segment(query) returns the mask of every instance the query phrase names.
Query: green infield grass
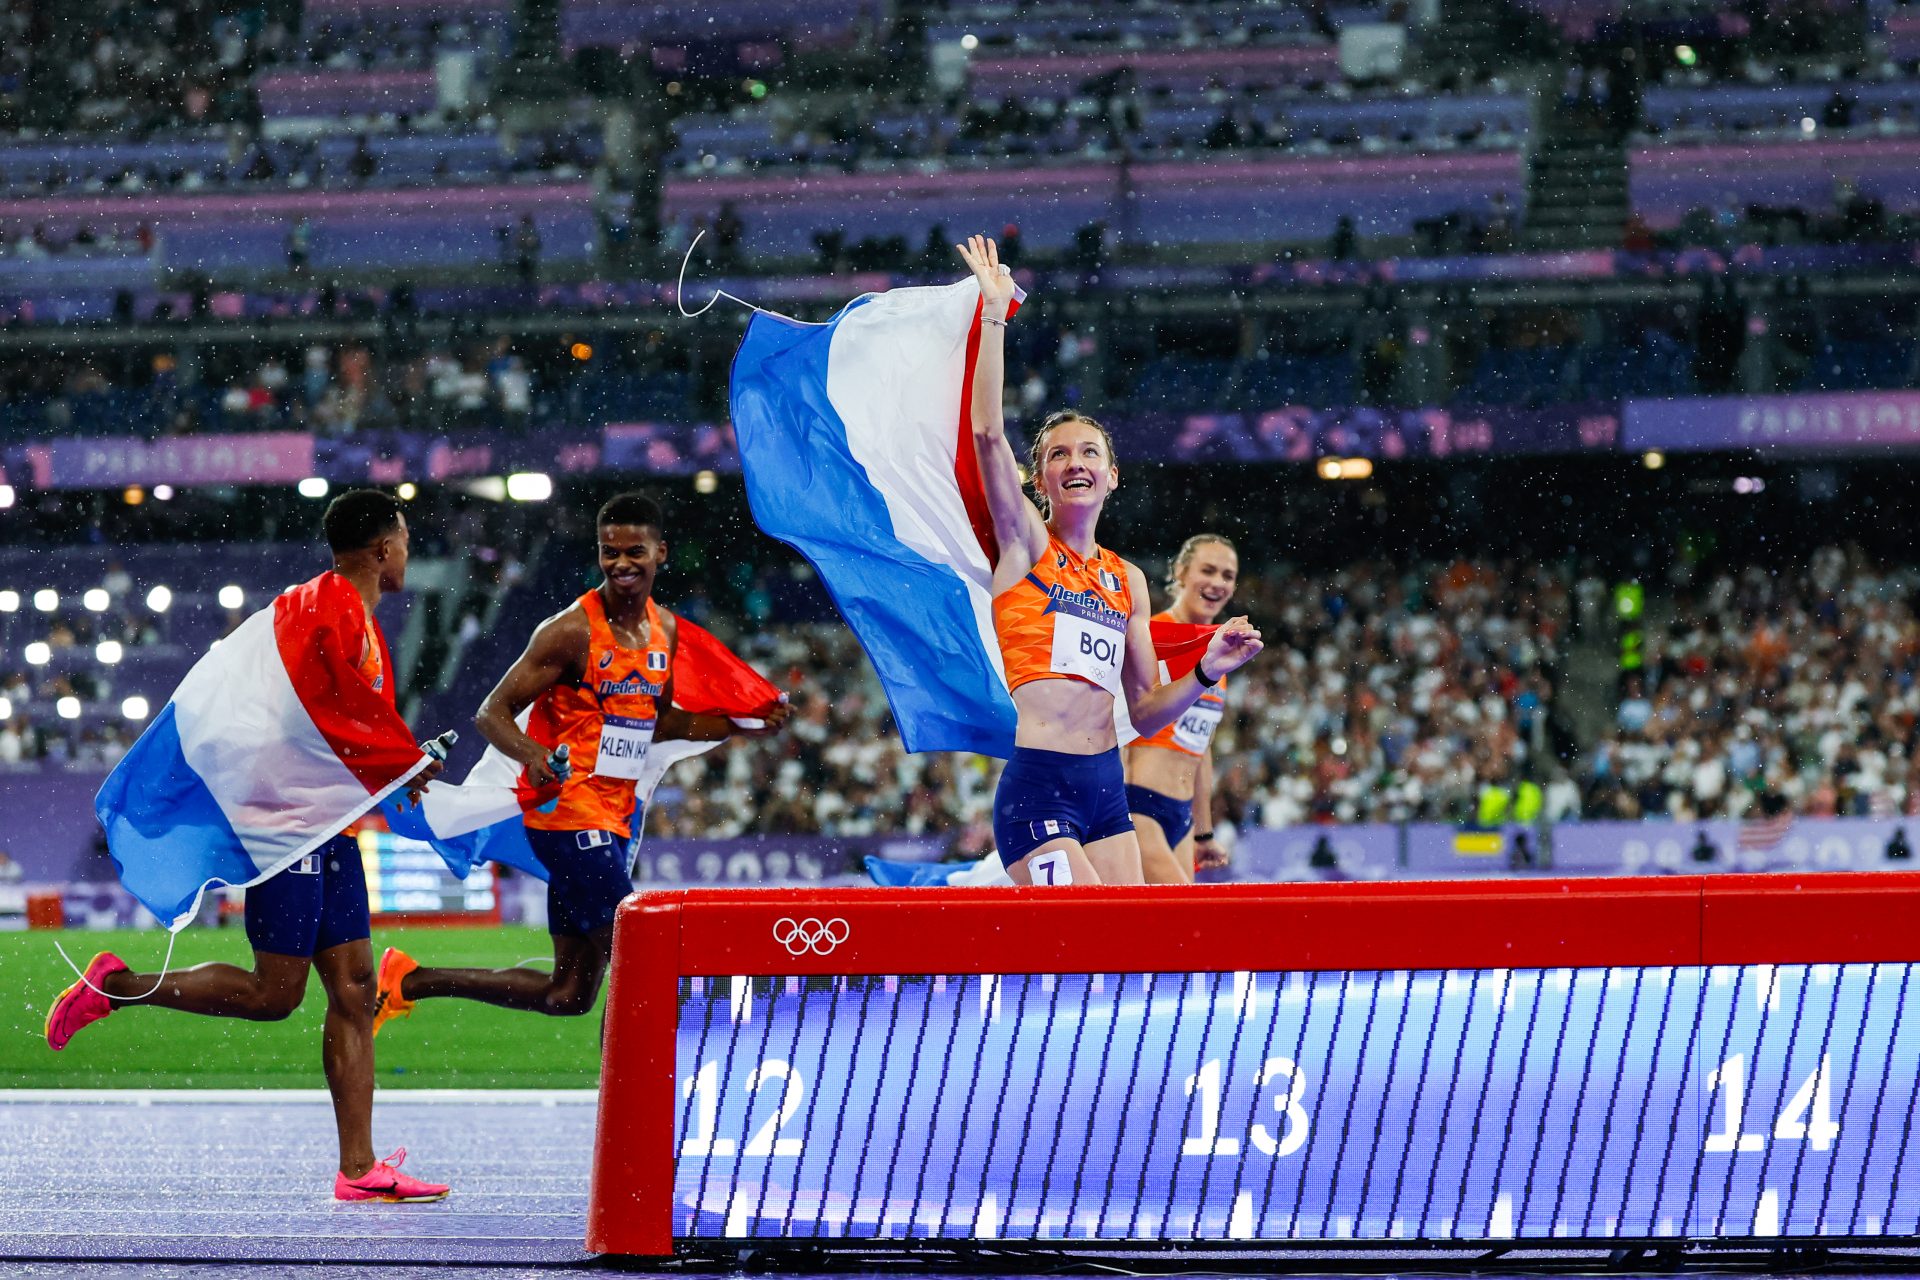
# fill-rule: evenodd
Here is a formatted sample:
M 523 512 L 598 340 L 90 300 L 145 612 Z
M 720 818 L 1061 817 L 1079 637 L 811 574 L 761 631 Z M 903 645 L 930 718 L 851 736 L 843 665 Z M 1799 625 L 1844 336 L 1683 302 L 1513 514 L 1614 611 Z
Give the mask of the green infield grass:
M 63 1052 L 53 1053 L 44 1042 L 44 1022 L 49 1003 L 74 977 L 52 945 L 57 937 L 79 966 L 99 950 L 112 949 L 138 971 L 157 971 L 165 951 L 167 935 L 157 930 L 92 931 L 0 932 L 0 1088 L 292 1088 L 325 1086 L 320 1061 L 324 993 L 313 975 L 302 1006 L 283 1023 L 256 1023 L 129 1006 L 82 1031 Z M 384 1088 L 593 1088 L 597 1082 L 601 1020 L 598 1012 L 580 1018 L 552 1018 L 456 1000 L 421 1002 L 411 1017 L 389 1023 L 375 1040 L 378 1082 Z M 505 967 L 530 957 L 551 957 L 548 934 L 523 927 L 383 929 L 376 924 L 373 942 L 376 959 L 384 947 L 397 944 L 423 963 L 467 967 Z M 195 927 L 182 932 L 172 958 L 175 969 L 213 960 L 251 966 L 251 954 L 243 929 Z

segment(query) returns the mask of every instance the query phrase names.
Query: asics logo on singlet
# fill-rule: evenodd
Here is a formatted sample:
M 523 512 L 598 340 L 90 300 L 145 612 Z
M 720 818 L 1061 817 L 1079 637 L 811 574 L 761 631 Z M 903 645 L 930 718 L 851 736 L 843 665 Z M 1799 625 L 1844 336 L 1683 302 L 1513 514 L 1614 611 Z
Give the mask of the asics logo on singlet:
M 850 935 L 850 927 L 844 919 L 836 918 L 824 922 L 816 918 L 797 920 L 783 917 L 773 925 L 773 939 L 796 957 L 810 953 L 826 956 L 847 940 Z
M 1096 593 L 1091 590 L 1076 592 L 1056 583 L 1049 586 L 1046 613 L 1065 612 L 1111 628 L 1124 629 L 1127 619 L 1125 614 L 1111 607 Z
M 596 693 L 601 698 L 629 695 L 643 695 L 657 697 L 663 692 L 663 684 L 650 681 L 637 672 L 631 672 L 619 681 L 601 680 L 596 687 Z

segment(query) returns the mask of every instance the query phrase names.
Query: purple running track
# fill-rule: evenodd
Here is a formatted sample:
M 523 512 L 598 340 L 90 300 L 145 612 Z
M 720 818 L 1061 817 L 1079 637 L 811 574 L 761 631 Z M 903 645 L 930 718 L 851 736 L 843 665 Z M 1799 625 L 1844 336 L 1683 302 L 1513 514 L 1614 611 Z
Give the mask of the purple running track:
M 69 1095 L 0 1092 L 0 1273 L 13 1261 L 54 1260 L 550 1264 L 586 1260 L 583 1239 L 595 1105 L 591 1092 L 382 1094 L 375 1106 L 375 1136 L 380 1156 L 403 1144 L 409 1149 L 408 1172 L 453 1186 L 449 1200 L 424 1206 L 334 1202 L 335 1141 L 330 1106 L 320 1091 L 237 1093 L 75 1091 Z

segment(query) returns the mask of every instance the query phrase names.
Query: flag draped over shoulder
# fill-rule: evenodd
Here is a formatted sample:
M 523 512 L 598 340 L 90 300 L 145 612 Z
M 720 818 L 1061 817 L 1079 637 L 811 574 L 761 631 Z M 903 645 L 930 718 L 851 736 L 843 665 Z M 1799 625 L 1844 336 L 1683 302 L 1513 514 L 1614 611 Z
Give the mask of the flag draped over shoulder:
M 751 508 L 762 530 L 800 550 L 814 565 L 875 666 L 908 751 L 964 750 L 1006 756 L 1014 743 L 1015 709 L 1007 689 L 991 612 L 992 533 L 968 423 L 968 401 L 979 339 L 980 290 L 972 279 L 944 287 L 899 289 L 861 297 L 825 324 L 805 324 L 763 312 L 752 317 L 736 355 L 731 384 L 731 408 Z
M 188 673 L 173 696 L 105 781 L 94 804 L 124 886 L 160 920 L 176 930 L 192 919 L 201 893 L 211 883 L 242 887 L 263 880 L 314 851 L 414 775 L 429 762 L 394 707 L 391 689 L 375 689 L 358 666 L 368 628 L 364 604 L 350 582 L 329 572 L 283 594 L 214 646 Z
M 556 799 L 560 787 L 532 788 L 519 764 L 491 746 L 459 785 L 437 781 L 429 786 L 419 806 L 411 809 L 390 801 L 383 812 L 391 832 L 432 845 L 455 875 L 464 878 L 474 866 L 491 861 L 504 863 L 544 880 L 548 873 L 533 852 L 522 819 L 523 812 Z M 722 715 L 751 728 L 782 698 L 778 689 L 705 630 L 680 617 L 673 669 L 673 706 L 690 713 Z M 641 777 L 636 782 L 636 806 L 643 809 L 666 770 L 673 764 L 713 748 L 719 743 L 666 740 L 650 744 Z M 592 760 L 575 760 L 575 770 L 591 768 Z

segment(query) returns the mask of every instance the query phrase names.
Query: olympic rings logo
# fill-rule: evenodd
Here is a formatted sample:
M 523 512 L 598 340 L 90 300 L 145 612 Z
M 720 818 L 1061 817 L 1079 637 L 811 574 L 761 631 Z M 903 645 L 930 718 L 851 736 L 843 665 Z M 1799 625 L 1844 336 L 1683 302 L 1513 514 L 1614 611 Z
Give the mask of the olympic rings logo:
M 790 918 L 783 918 L 775 922 L 772 932 L 775 941 L 786 948 L 790 955 L 797 957 L 811 952 L 818 955 L 828 955 L 850 937 L 850 927 L 844 919 L 836 918 L 823 922 L 815 917 L 797 921 Z

